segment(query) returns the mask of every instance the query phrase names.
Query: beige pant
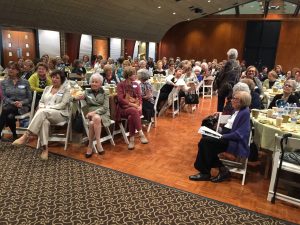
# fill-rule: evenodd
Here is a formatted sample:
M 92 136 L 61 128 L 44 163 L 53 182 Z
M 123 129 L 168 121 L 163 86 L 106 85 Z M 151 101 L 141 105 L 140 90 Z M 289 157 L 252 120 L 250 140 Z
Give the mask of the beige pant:
M 29 131 L 39 136 L 41 145 L 42 146 L 48 145 L 49 132 L 49 128 L 50 124 L 56 124 L 67 121 L 67 117 L 63 116 L 59 110 L 51 109 L 44 109 L 44 108 L 38 110 L 32 120 L 28 128 Z

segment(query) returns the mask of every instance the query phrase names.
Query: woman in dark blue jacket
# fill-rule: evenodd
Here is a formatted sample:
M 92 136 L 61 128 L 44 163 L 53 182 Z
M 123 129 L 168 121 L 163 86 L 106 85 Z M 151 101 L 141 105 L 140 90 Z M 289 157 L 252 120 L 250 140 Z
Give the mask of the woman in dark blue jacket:
M 234 93 L 232 100 L 232 105 L 236 112 L 229 118 L 227 123 L 224 128 L 220 139 L 215 138 L 206 136 L 201 139 L 198 145 L 198 152 L 196 160 L 194 164 L 195 168 L 201 172 L 197 174 L 190 176 L 190 180 L 199 181 L 206 181 L 210 180 L 213 182 L 220 182 L 225 180 L 230 177 L 230 173 L 228 169 L 224 166 L 218 157 L 218 154 L 222 152 L 227 152 L 232 154 L 236 156 L 244 157 L 248 157 L 249 153 L 249 148 L 248 143 L 251 129 L 250 124 L 250 115 L 249 106 L 251 102 L 251 97 L 249 93 L 244 91 L 240 91 Z M 216 177 L 212 178 L 210 172 L 211 168 L 219 167 L 219 173 Z

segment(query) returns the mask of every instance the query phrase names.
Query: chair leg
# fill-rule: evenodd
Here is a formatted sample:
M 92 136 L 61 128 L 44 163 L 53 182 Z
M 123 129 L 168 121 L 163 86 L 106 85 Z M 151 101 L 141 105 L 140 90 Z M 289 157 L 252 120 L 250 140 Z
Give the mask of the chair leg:
M 129 141 L 127 137 L 125 129 L 121 121 L 119 124 L 119 125 L 121 132 L 123 136 L 124 140 L 126 144 L 129 144 Z
M 246 184 L 245 183 L 246 174 L 246 170 L 245 173 L 243 175 L 242 181 L 242 185 Z
M 112 134 L 111 133 L 109 127 L 105 127 L 105 129 L 107 133 L 107 134 L 110 138 L 110 142 L 114 147 L 115 145 Z
M 37 143 L 36 149 L 39 149 L 40 147 L 40 138 L 38 138 Z
M 148 125 L 147 132 L 149 133 L 153 122 L 151 121 Z

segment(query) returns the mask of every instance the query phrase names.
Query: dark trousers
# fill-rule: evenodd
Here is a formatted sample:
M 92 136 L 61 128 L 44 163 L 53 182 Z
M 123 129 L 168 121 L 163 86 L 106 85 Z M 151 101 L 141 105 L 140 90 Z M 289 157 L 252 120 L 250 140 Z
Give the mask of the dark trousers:
M 7 105 L 2 108 L 2 112 L 0 118 L 0 134 L 5 126 L 6 125 L 8 126 L 15 137 L 17 136 L 16 133 L 16 124 L 15 115 L 18 115 L 18 109 L 16 106 L 12 105 Z
M 149 121 L 150 122 L 151 122 L 151 118 L 154 117 L 154 104 L 148 101 L 143 99 L 142 106 L 142 112 L 145 120 Z
M 218 99 L 217 110 L 219 112 L 223 112 L 225 101 L 226 97 L 218 95 Z
M 198 152 L 196 160 L 193 166 L 203 174 L 210 174 L 211 168 L 214 168 L 223 167 L 223 165 L 218 156 L 219 153 L 224 152 L 225 152 L 229 142 L 223 139 L 218 139 L 206 136 L 207 137 L 202 137 L 202 138 L 198 144 Z

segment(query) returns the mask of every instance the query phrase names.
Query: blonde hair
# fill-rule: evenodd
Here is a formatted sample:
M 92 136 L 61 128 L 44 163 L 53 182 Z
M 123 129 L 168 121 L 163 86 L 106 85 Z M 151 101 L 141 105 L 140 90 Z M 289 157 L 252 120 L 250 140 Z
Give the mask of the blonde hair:
M 240 108 L 242 108 L 249 107 L 251 103 L 251 97 L 250 93 L 249 93 L 245 91 L 238 91 L 234 93 L 235 98 L 237 96 L 238 96 L 240 103 Z

